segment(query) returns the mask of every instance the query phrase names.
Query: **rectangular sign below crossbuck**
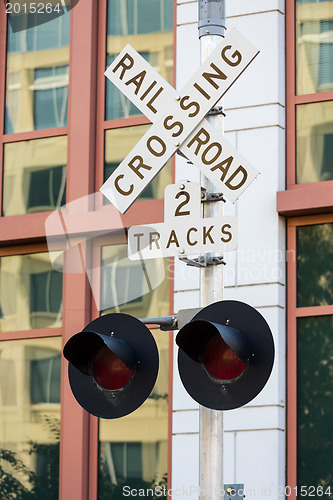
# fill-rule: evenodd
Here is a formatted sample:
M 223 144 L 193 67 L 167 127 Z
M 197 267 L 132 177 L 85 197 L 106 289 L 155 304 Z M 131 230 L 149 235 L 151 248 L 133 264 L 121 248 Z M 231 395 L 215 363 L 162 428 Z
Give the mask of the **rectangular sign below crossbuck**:
M 221 252 L 236 249 L 238 241 L 237 234 L 237 218 L 234 216 L 228 216 L 217 218 L 204 218 L 200 220 L 183 220 L 187 217 L 165 223 L 159 223 L 151 225 L 133 226 L 129 229 L 128 236 L 128 257 L 132 260 L 152 259 L 156 258 L 188 255 L 196 255 L 202 253 Z

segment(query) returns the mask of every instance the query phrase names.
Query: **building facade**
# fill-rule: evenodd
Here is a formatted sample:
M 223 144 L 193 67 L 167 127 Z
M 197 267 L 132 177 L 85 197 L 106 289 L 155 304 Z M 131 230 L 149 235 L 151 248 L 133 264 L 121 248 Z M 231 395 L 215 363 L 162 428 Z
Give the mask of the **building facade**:
M 99 419 L 85 412 L 75 401 L 68 383 L 67 362 L 61 354 L 64 343 L 94 318 L 112 312 L 129 313 L 138 318 L 164 316 L 185 308 L 200 306 L 200 271 L 176 259 L 158 259 L 138 263 L 127 258 L 127 229 L 133 225 L 163 222 L 164 186 L 184 180 L 200 181 L 199 170 L 178 154 L 169 161 L 124 216 L 103 198 L 98 189 L 149 128 L 149 120 L 105 78 L 104 71 L 128 42 L 171 84 L 180 90 L 200 65 L 200 42 L 198 36 L 198 2 L 189 0 L 80 0 L 65 9 L 64 2 L 49 3 L 65 12 L 42 24 L 35 12 L 17 17 L 19 6 L 0 3 L 0 171 L 0 498 L 105 500 L 136 496 L 162 498 L 167 490 L 172 498 L 199 498 L 199 408 L 184 389 L 179 378 L 174 334 L 151 329 L 158 346 L 160 363 L 157 382 L 147 401 L 131 415 L 115 420 Z M 262 392 L 243 408 L 224 412 L 224 483 L 243 484 L 247 499 L 310 496 L 333 498 L 332 466 L 333 250 L 333 6 L 332 0 L 225 0 L 227 30 L 234 27 L 261 52 L 224 96 L 224 137 L 261 173 L 235 203 L 225 202 L 224 214 L 238 216 L 238 249 L 225 253 L 223 298 L 247 302 L 263 315 L 272 330 L 275 344 L 275 361 L 271 377 Z

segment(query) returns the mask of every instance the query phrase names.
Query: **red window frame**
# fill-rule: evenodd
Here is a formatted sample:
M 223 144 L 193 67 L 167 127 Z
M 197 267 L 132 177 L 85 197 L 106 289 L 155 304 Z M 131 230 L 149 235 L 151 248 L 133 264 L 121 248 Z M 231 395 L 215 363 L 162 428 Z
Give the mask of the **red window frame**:
M 288 255 L 287 278 L 288 283 L 287 292 L 287 302 L 288 306 L 287 315 L 287 479 L 286 484 L 291 487 L 292 493 L 289 498 L 296 499 L 295 490 L 297 483 L 297 318 L 306 317 L 333 315 L 333 305 L 302 307 L 297 307 L 297 257 L 296 232 L 298 227 L 318 224 L 333 223 L 333 214 L 317 215 L 291 218 L 288 220 L 287 233 Z
M 66 203 L 96 192 L 103 182 L 104 168 L 104 130 L 150 123 L 144 116 L 108 121 L 104 119 L 106 33 L 107 0 L 80 0 L 71 11 L 70 32 L 68 126 L 22 133 L 4 134 L 5 93 L 6 89 L 6 49 L 7 21 L 4 1 L 0 3 L 0 207 L 2 196 L 2 180 L 3 150 L 5 143 L 64 135 L 68 138 Z M 96 500 L 97 494 L 98 460 L 98 419 L 85 412 L 75 401 L 69 386 L 67 374 L 67 363 L 61 362 L 61 417 L 59 498 L 79 498 L 83 500 Z M 67 274 L 63 274 L 63 328 L 2 333 L 0 340 L 22 339 L 39 337 L 62 336 L 63 345 L 73 335 L 99 314 L 93 301 L 89 282 L 85 274 Z M 45 227 L 45 222 L 50 212 L 0 217 L 0 255 L 9 255 L 47 251 Z M 121 218 L 121 228 L 139 224 L 155 223 L 164 221 L 163 200 L 139 201 Z M 82 217 L 82 231 L 105 230 L 115 208 L 102 203 L 102 196 L 96 195 L 96 207 L 91 212 L 87 204 L 87 217 Z M 169 348 L 169 406 L 168 429 L 168 482 L 171 486 L 172 389 L 173 343 L 170 335 Z M 87 259 L 92 259 L 93 248 L 88 245 L 83 249 Z M 170 314 L 173 310 L 173 283 L 170 279 Z M 174 42 L 176 33 L 176 5 L 174 5 Z M 174 62 L 176 50 L 174 43 Z

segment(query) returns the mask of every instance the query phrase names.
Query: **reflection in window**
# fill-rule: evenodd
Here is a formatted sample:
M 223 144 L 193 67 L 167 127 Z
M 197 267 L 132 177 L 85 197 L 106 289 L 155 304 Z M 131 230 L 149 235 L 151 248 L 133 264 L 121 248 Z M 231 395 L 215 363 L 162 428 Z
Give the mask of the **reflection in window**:
M 0 299 L 2 314 L 0 321 L 0 331 L 30 330 L 36 328 L 43 328 L 60 327 L 62 323 L 62 274 L 52 269 L 49 252 L 26 255 L 5 256 L 0 258 Z M 52 257 L 61 258 L 61 253 L 52 252 Z
M 55 210 L 66 203 L 66 174 L 67 152 L 67 140 L 65 136 L 6 144 L 4 152 L 3 212 L 4 216 Z
M 297 0 L 296 7 L 296 27 L 297 37 L 296 41 L 297 57 L 297 94 L 308 94 L 333 90 L 333 0 L 327 0 L 320 2 L 313 2 Z
M 17 32 L 13 32 L 8 20 L 7 59 L 7 81 L 5 127 L 5 134 L 64 126 L 67 126 L 68 78 L 69 50 L 69 27 L 70 15 L 68 11 L 67 13 L 45 23 Z
M 162 31 L 169 31 L 173 29 L 173 0 L 121 0 L 117 2 L 109 0 L 108 5 L 108 35 L 123 36 L 142 34 Z
M 173 68 L 173 0 L 122 0 L 118 1 L 108 0 L 107 45 L 106 63 L 108 67 L 128 42 L 168 81 L 172 84 Z M 105 116 L 106 120 L 110 120 L 140 115 L 142 113 L 106 78 L 106 109 Z
M 105 99 L 106 105 L 106 119 L 109 120 L 116 119 L 120 117 L 127 118 L 140 115 L 141 113 L 135 105 L 106 78 L 106 95 Z M 116 57 L 107 55 L 107 68 L 112 63 L 115 58 Z
M 52 338 L 6 341 L 0 342 L 0 374 L 10 367 L 10 371 L 6 377 L 0 378 L 0 498 L 37 499 L 58 500 L 59 490 L 59 450 L 60 428 L 60 363 L 55 360 L 60 360 L 61 346 L 61 338 Z
M 319 225 L 305 226 L 297 228 L 297 307 L 321 306 L 322 305 L 333 304 L 333 224 L 321 224 Z
M 121 443 L 114 442 L 116 443 L 103 443 L 104 468 L 106 464 L 108 470 L 113 470 L 114 472 L 110 478 L 112 483 L 117 484 L 118 479 L 137 478 L 142 478 L 142 442 L 133 442 L 129 443 L 125 442 Z
M 48 352 L 44 349 L 37 353 L 41 356 L 30 360 L 30 396 L 31 404 L 50 403 L 60 403 L 60 383 L 61 361 L 61 354 L 52 350 Z
M 297 115 L 297 159 L 296 163 L 297 167 L 297 183 L 303 183 L 333 180 L 333 101 L 302 105 L 298 105 L 296 109 Z
M 35 70 L 34 87 L 34 107 L 35 129 L 39 129 L 66 126 L 67 124 L 68 90 L 68 65 L 48 68 L 40 68 Z
M 103 246 L 101 256 L 101 305 L 100 309 L 103 313 L 116 312 L 127 312 L 129 309 L 133 315 L 137 317 L 160 316 L 168 314 L 164 312 L 168 307 L 168 283 L 165 271 L 165 262 L 161 260 L 137 261 L 131 261 L 127 256 L 127 245 L 114 245 L 112 246 Z
M 321 317 L 299 318 L 297 323 L 298 327 L 297 347 L 298 351 L 297 362 L 297 407 L 298 433 L 297 456 L 297 478 L 299 490 L 304 485 L 322 486 L 325 492 L 327 487 L 332 486 L 333 477 L 332 468 L 333 446 L 333 372 L 332 368 L 333 360 L 333 316 L 322 316 Z
M 30 282 L 30 308 L 31 312 L 56 312 L 59 310 L 61 302 L 61 283 L 62 275 L 59 273 L 54 273 L 52 270 L 47 272 L 40 272 L 40 273 L 31 275 Z
M 141 126 L 130 127 L 107 130 L 105 134 L 105 153 L 104 176 L 104 180 L 107 180 L 108 178 L 137 143 L 150 127 L 143 125 Z M 165 186 L 172 182 L 172 164 L 171 159 L 161 170 L 159 173 L 142 192 L 138 199 L 140 200 L 163 199 Z M 109 204 L 108 200 L 104 197 L 103 204 Z

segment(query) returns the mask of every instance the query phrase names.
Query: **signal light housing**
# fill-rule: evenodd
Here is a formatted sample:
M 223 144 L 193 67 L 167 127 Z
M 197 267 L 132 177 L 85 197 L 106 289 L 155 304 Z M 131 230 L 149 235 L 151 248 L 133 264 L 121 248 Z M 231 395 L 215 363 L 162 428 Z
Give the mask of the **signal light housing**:
M 185 388 L 192 398 L 205 407 L 218 410 L 227 410 L 237 408 L 244 405 L 253 399 L 264 387 L 270 375 L 274 360 L 274 343 L 270 329 L 265 320 L 258 311 L 246 304 L 236 301 L 220 301 L 207 306 L 194 316 L 192 320 L 183 327 L 176 336 L 176 342 L 179 347 L 178 358 L 178 366 L 181 380 Z
M 79 333 L 70 338 L 66 344 L 63 352 L 65 357 L 69 362 L 69 381 L 73 394 L 80 405 L 88 412 L 98 417 L 112 419 L 122 417 L 136 410 L 148 397 L 154 386 L 157 377 L 159 361 L 156 343 L 149 329 L 139 320 L 126 314 L 117 313 L 106 315 L 96 319 L 90 323 Z

